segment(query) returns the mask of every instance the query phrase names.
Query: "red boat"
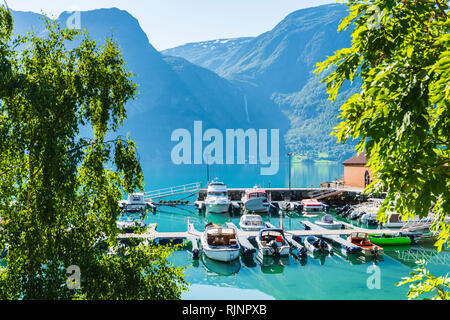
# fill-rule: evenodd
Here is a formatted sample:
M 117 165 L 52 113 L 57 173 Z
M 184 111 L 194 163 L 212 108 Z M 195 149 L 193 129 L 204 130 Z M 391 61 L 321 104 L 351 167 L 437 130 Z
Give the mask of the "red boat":
M 267 213 L 269 210 L 269 204 L 266 191 L 255 186 L 253 189 L 247 189 L 245 193 L 242 198 L 242 201 L 246 210 L 250 212 L 259 213 Z
M 307 214 L 313 213 L 314 214 L 324 213 L 324 206 L 322 203 L 315 199 L 304 199 L 306 200 L 302 200 L 301 203 L 303 207 L 303 212 Z

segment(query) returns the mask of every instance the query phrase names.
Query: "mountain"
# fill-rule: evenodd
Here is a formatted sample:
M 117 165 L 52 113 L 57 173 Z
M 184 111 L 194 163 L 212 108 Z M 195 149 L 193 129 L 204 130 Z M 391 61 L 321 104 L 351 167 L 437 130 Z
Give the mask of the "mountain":
M 273 110 L 278 110 L 288 117 L 290 121 L 289 131 L 284 135 L 288 150 L 316 159 L 321 157 L 336 160 L 343 159 L 354 152 L 354 142 L 347 145 L 336 145 L 336 138 L 328 136 L 338 123 L 339 109 L 345 99 L 358 90 L 358 82 L 342 89 L 335 103 L 330 102 L 326 93 L 326 87 L 313 73 L 316 63 L 324 60 L 337 50 L 351 45 L 351 28 L 338 34 L 337 29 L 342 19 L 347 16 L 346 6 L 342 4 L 331 4 L 296 11 L 289 15 L 273 29 L 255 38 L 234 39 L 229 46 L 226 42 L 217 47 L 220 40 L 190 44 L 162 51 L 162 53 L 182 57 L 203 67 L 208 68 L 237 85 L 245 92 L 251 90 L 253 94 L 272 101 L 275 106 Z
M 284 148 L 313 159 L 341 159 L 354 152 L 352 145 L 336 145 L 336 139 L 328 135 L 338 123 L 337 117 L 341 103 L 358 88 L 358 84 L 344 88 L 335 103 L 328 102 L 324 84 L 312 74 L 315 63 L 323 60 L 337 50 L 350 45 L 350 30 L 342 33 L 337 32 L 339 21 L 347 15 L 345 5 L 334 4 L 299 10 L 289 15 L 273 29 L 258 36 L 233 39 L 223 39 L 193 43 L 159 52 L 153 46 L 137 20 L 127 12 L 114 8 L 80 12 L 81 27 L 89 32 L 90 36 L 100 44 L 107 38 L 111 37 L 118 42 L 127 64 L 126 69 L 134 74 L 133 80 L 138 84 L 139 96 L 127 105 L 128 117 L 120 134 L 130 134 L 138 146 L 141 158 L 144 162 L 170 162 L 170 152 L 174 144 L 171 140 L 173 130 L 184 128 L 192 132 L 194 121 L 203 120 L 203 129 L 216 128 L 223 132 L 227 129 L 279 129 L 282 137 L 280 153 L 284 153 Z M 43 16 L 35 13 L 13 12 L 16 36 L 32 29 L 38 34 L 45 35 Z M 64 27 L 73 14 L 65 11 L 56 20 Z
M 247 98 L 246 94 L 237 86 L 213 72 L 179 57 L 164 56 L 155 49 L 135 18 L 125 11 L 114 8 L 81 12 L 80 16 L 81 28 L 87 30 L 91 38 L 102 44 L 106 38 L 112 38 L 118 42 L 126 63 L 126 69 L 134 74 L 133 79 L 138 85 L 139 94 L 136 100 L 129 102 L 127 106 L 128 117 L 119 133 L 125 135 L 129 132 L 131 137 L 137 144 L 142 162 L 170 162 L 171 149 L 175 145 L 171 140 L 171 135 L 174 130 L 181 128 L 193 131 L 194 121 L 203 120 L 203 129 L 216 128 L 220 130 L 236 128 L 271 128 L 273 124 L 267 125 L 265 119 L 270 119 L 269 114 L 264 114 L 258 106 Z M 14 11 L 15 35 L 22 34 L 33 28 L 37 34 L 45 35 L 42 15 Z M 65 27 L 73 14 L 65 11 L 56 20 Z M 279 118 L 286 128 L 288 124 L 287 118 Z M 83 131 L 83 135 L 88 135 L 89 131 Z

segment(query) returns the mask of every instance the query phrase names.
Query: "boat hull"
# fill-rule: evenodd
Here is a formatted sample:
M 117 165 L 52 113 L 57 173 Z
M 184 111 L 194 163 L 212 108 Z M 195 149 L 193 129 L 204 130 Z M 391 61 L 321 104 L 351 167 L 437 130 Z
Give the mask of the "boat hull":
M 203 248 L 203 252 L 209 259 L 222 262 L 230 262 L 235 260 L 239 258 L 240 253 L 240 249 L 213 249 Z
M 310 240 L 308 238 L 306 239 L 305 240 L 304 244 L 306 248 L 306 249 L 312 253 L 330 253 L 332 252 L 332 248 L 331 245 L 325 242 L 325 247 L 321 249 L 316 248 L 310 241 L 317 241 L 317 238 Z
M 382 246 L 396 246 L 411 245 L 412 240 L 408 237 L 393 237 L 389 238 L 381 237 L 369 237 L 370 241 L 374 244 Z
M 208 213 L 227 213 L 229 210 L 229 205 L 228 203 L 224 204 L 226 203 L 222 204 L 206 204 L 206 209 Z
M 340 223 L 335 223 L 337 222 L 330 224 L 331 223 L 326 223 L 319 221 L 317 221 L 314 223 L 321 227 L 328 229 L 333 230 L 341 229 L 342 228 L 342 224 Z
M 260 198 L 256 198 L 254 199 L 250 199 L 246 201 L 245 200 L 244 206 L 246 210 L 250 212 L 261 213 L 267 213 L 269 209 L 269 204 L 262 201 L 264 200 Z

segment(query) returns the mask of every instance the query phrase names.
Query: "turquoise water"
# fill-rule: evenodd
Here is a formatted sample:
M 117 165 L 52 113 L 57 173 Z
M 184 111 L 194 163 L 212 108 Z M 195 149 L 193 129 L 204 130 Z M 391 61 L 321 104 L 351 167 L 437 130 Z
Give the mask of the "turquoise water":
M 265 258 L 262 262 L 257 255 L 250 259 L 241 257 L 238 261 L 227 264 L 213 261 L 202 255 L 200 261 L 194 261 L 189 250 L 175 252 L 171 260 L 176 265 L 186 267 L 187 281 L 191 284 L 190 291 L 183 294 L 183 299 L 201 300 L 248 299 L 252 300 L 333 299 L 343 300 L 352 299 L 406 299 L 407 286 L 395 287 L 402 277 L 406 277 L 415 265 L 414 261 L 421 257 L 430 261 L 429 267 L 435 274 L 443 275 L 449 271 L 450 256 L 448 251 L 437 253 L 433 247 L 415 246 L 386 248 L 383 258 L 375 261 L 371 259 L 366 260 L 361 256 L 344 256 L 338 247 L 334 247 L 335 253 L 330 256 L 308 256 L 305 261 L 300 261 L 293 256 L 281 259 Z M 207 221 L 222 224 L 229 221 L 238 224 L 240 217 L 233 217 L 229 215 L 199 215 L 194 208 L 186 206 L 181 208 L 164 208 L 148 218 L 148 222 L 158 223 L 158 231 L 186 231 L 188 217 L 198 230 L 202 230 Z M 284 215 L 283 224 L 287 230 L 303 229 L 300 220 L 316 220 L 320 218 L 304 218 L 300 216 L 288 216 Z M 373 272 L 373 265 L 379 266 L 380 288 L 370 289 L 367 283 Z M 280 220 L 279 216 L 266 215 L 263 219 L 277 226 Z
M 257 185 L 267 188 L 284 188 L 289 186 L 289 165 L 287 161 L 281 161 L 278 174 L 271 176 L 265 176 L 261 175 L 260 169 L 265 166 L 255 165 L 213 165 L 209 166 L 209 179 L 220 178 L 229 188 L 250 187 Z M 182 166 L 153 164 L 142 162 L 146 184 L 146 191 L 187 184 L 195 182 L 202 182 L 205 187 L 207 182 L 207 165 L 180 165 Z M 344 171 L 344 167 L 339 163 L 334 164 L 320 163 L 292 163 L 291 170 L 291 185 L 293 188 L 312 187 L 319 187 L 322 182 L 332 181 L 336 178 L 342 178 Z
M 386 249 L 383 258 L 376 261 L 365 260 L 361 257 L 344 256 L 336 246 L 333 256 L 310 256 L 304 261 L 300 261 L 292 256 L 282 260 L 268 259 L 262 261 L 256 256 L 250 259 L 241 258 L 233 263 L 227 264 L 216 262 L 202 256 L 199 261 L 193 261 L 190 250 L 176 251 L 171 259 L 175 265 L 186 267 L 187 281 L 191 284 L 190 291 L 183 294 L 183 299 L 204 300 L 251 299 L 249 300 L 336 299 L 342 300 L 351 299 L 405 299 L 409 286 L 395 287 L 402 277 L 408 276 L 418 259 L 425 258 L 429 263 L 429 269 L 436 275 L 444 275 L 450 271 L 450 256 L 448 251 L 437 253 L 434 247 L 414 246 Z M 227 215 L 200 215 L 194 207 L 160 207 L 155 215 L 149 215 L 147 223 L 158 223 L 158 232 L 186 231 L 188 218 L 200 232 L 206 223 L 211 222 L 222 224 L 230 221 L 238 225 L 240 217 Z M 261 176 L 257 166 L 210 166 L 210 179 L 217 177 L 231 187 L 252 187 L 256 184 L 266 187 L 287 187 L 289 182 L 288 161 L 281 164 L 279 173 L 275 176 Z M 207 182 L 206 166 L 152 167 L 145 170 L 147 189 L 151 190 L 195 182 Z M 321 182 L 330 181 L 343 176 L 343 166 L 339 164 L 315 164 L 293 163 L 291 177 L 292 187 L 318 187 Z M 301 216 L 284 216 L 283 221 L 284 227 L 289 230 L 302 229 Z M 379 267 L 379 289 L 367 283 L 374 271 L 373 265 Z M 266 215 L 263 219 L 278 227 L 279 216 Z M 320 219 L 319 217 L 306 219 L 312 221 Z
M 300 261 L 292 256 L 281 259 L 260 259 L 256 256 L 249 259 L 241 258 L 233 263 L 227 264 L 213 261 L 203 256 L 197 261 L 193 260 L 189 249 L 175 252 L 170 259 L 176 265 L 186 267 L 187 280 L 190 284 L 190 291 L 183 294 L 182 299 L 203 300 L 259 300 L 336 299 L 340 300 L 355 299 L 359 300 L 382 299 L 406 299 L 407 286 L 395 287 L 402 277 L 408 276 L 418 259 L 423 258 L 430 262 L 428 266 L 434 275 L 444 275 L 450 271 L 450 251 L 445 251 L 438 254 L 433 247 L 415 246 L 399 248 L 385 248 L 384 258 L 376 261 L 365 260 L 361 257 L 344 256 L 336 246 L 333 256 L 308 256 L 306 260 Z M 201 231 L 206 223 L 211 222 L 218 224 L 233 222 L 237 225 L 241 217 L 226 215 L 200 215 L 192 205 L 180 207 L 159 207 L 155 214 L 149 213 L 146 223 L 158 223 L 158 232 L 186 231 L 188 219 L 192 222 L 197 230 Z M 286 162 L 281 168 L 278 175 L 269 177 L 260 176 L 258 167 L 247 166 L 221 167 L 211 166 L 210 177 L 218 177 L 230 187 L 251 187 L 256 184 L 275 187 L 287 187 L 289 178 Z M 144 169 L 147 183 L 147 191 L 194 182 L 206 182 L 206 166 L 174 167 L 154 167 Z M 338 178 L 343 174 L 343 166 L 336 164 L 293 164 L 292 175 L 292 187 L 318 187 L 321 182 L 328 181 Z M 306 218 L 296 215 L 283 215 L 283 225 L 287 230 L 302 229 L 301 219 L 313 221 L 320 218 Z M 378 267 L 380 277 L 379 288 L 369 288 L 374 265 Z M 264 220 L 278 226 L 280 216 L 265 215 Z M 0 261 L 0 265 L 5 266 L 4 262 Z

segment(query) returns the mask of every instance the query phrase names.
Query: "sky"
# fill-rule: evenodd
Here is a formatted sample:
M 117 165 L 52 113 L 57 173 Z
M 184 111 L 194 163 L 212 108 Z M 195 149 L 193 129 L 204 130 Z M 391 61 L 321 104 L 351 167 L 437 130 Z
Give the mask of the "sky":
M 146 33 L 152 45 L 158 50 L 163 50 L 187 43 L 226 38 L 232 38 L 248 36 L 256 36 L 270 30 L 286 16 L 296 10 L 330 3 L 336 3 L 336 0 L 6 0 L 9 8 L 19 11 L 31 11 L 39 13 L 43 13 L 56 18 L 62 11 L 85 11 L 94 9 L 115 7 L 127 11 L 137 18 L 141 27 Z

